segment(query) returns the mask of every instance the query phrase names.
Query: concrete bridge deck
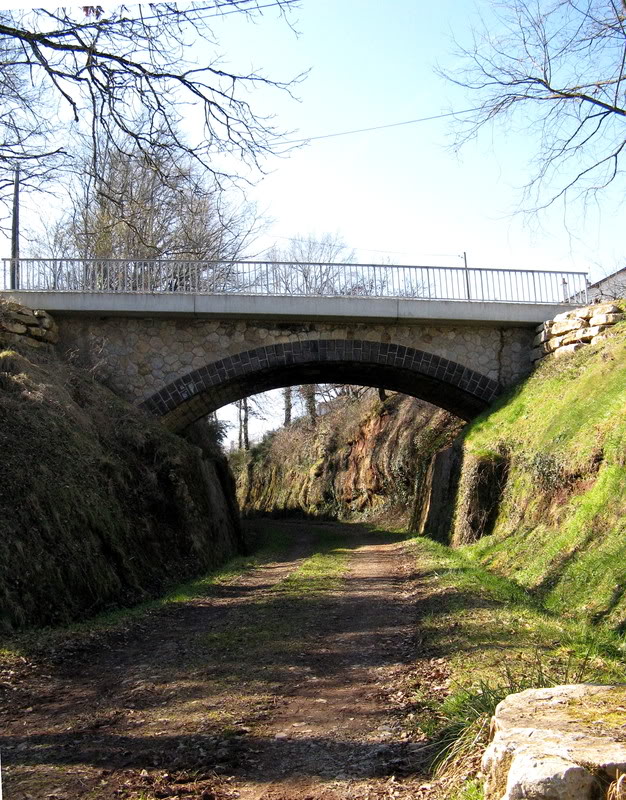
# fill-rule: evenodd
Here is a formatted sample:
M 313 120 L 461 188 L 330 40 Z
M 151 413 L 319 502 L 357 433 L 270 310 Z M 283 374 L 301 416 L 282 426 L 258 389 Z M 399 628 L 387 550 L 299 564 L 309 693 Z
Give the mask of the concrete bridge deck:
M 384 322 L 408 324 L 432 323 L 532 327 L 572 307 L 568 303 L 500 302 L 411 298 L 372 297 L 276 296 L 234 294 L 144 293 L 1 291 L 0 296 L 10 296 L 29 307 L 42 308 L 57 316 L 173 318 L 181 317 L 247 319 L 274 321 L 321 321 Z

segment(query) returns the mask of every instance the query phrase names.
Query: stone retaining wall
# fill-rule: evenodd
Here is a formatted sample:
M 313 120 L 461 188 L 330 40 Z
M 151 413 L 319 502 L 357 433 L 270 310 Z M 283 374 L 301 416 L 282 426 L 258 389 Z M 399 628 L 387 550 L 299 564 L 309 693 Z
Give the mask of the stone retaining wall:
M 25 344 L 30 347 L 41 348 L 56 344 L 58 340 L 58 329 L 56 323 L 45 310 L 33 310 L 16 302 L 0 300 L 0 345 Z
M 595 344 L 608 336 L 613 325 L 625 318 L 621 308 L 614 304 L 608 303 L 587 306 L 575 309 L 558 315 L 552 320 L 548 320 L 537 327 L 537 334 L 534 338 L 531 359 L 535 363 L 548 355 L 561 356 L 575 351 L 586 344 Z

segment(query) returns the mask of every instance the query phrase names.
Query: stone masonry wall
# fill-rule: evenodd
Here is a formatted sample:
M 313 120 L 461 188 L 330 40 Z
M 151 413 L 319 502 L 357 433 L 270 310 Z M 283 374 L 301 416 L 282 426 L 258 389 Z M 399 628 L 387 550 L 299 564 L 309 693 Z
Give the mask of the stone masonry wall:
M 150 319 L 111 317 L 103 319 L 85 318 L 61 318 L 60 323 L 61 347 L 78 352 L 103 374 L 115 389 L 136 401 L 145 400 L 166 385 L 211 362 L 255 348 L 274 344 L 322 339 L 356 339 L 398 344 L 432 353 L 466 366 L 505 386 L 513 383 L 530 371 L 531 365 L 529 357 L 533 334 L 533 329 L 460 326 L 363 324 L 258 322 L 253 320 L 167 319 Z
M 537 334 L 533 342 L 534 348 L 531 355 L 532 362 L 536 362 L 549 355 L 561 356 L 575 351 L 586 344 L 595 344 L 608 336 L 613 325 L 625 318 L 621 308 L 614 304 L 608 303 L 587 306 L 575 309 L 558 315 L 552 320 L 547 321 L 536 327 Z
M 0 300 L 0 343 L 4 346 L 18 344 L 23 344 L 35 348 L 40 348 L 56 344 L 58 340 L 58 328 L 56 323 L 45 310 L 33 310 L 13 301 Z

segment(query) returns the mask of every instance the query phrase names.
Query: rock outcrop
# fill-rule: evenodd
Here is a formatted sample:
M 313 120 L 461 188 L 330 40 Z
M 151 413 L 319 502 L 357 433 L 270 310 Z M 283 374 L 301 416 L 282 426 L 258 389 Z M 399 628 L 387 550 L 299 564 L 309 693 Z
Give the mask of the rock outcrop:
M 626 685 L 608 686 L 577 684 L 530 690 L 511 695 L 499 704 L 492 722 L 492 740 L 483 757 L 482 768 L 485 778 L 485 800 L 599 800 L 606 797 L 611 784 L 616 787 L 620 776 L 626 771 Z
M 328 413 L 319 418 L 314 429 L 304 417 L 288 427 L 269 434 L 247 454 L 239 452 L 230 460 L 237 477 L 238 497 L 243 512 L 248 515 L 267 514 L 287 515 L 295 513 L 344 519 L 390 513 L 400 522 L 408 522 L 414 514 L 415 496 L 429 492 L 428 467 L 434 454 L 453 440 L 463 425 L 463 421 L 422 401 L 395 393 L 382 402 L 373 390 L 358 401 L 339 398 Z M 412 530 L 418 522 L 411 522 Z

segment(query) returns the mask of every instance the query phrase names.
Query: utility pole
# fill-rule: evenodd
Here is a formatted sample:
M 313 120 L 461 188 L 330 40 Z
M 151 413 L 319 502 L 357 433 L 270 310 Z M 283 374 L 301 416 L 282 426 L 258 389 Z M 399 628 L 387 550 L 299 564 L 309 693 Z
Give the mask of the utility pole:
M 10 290 L 17 290 L 20 288 L 19 283 L 19 267 L 18 263 L 19 255 L 19 199 L 20 177 L 20 169 L 18 165 L 15 170 L 14 183 L 11 248 L 11 257 Z
M 470 283 L 468 267 L 467 258 L 467 254 L 464 250 L 463 256 L 465 271 L 466 288 L 467 294 L 467 299 L 471 301 Z

